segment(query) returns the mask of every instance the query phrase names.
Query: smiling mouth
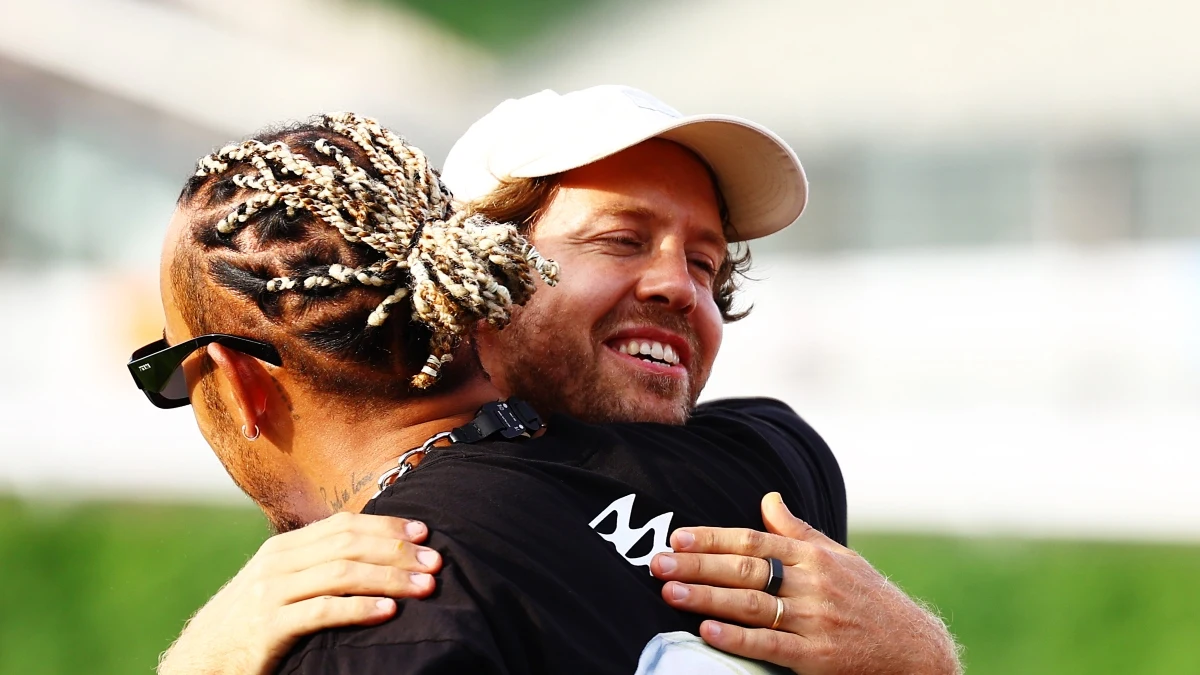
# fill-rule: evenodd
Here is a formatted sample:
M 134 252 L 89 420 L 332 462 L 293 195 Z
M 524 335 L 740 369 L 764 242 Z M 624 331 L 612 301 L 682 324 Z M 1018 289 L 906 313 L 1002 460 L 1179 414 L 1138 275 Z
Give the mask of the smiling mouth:
M 671 345 L 652 340 L 646 340 L 628 339 L 609 346 L 619 353 L 636 358 L 645 362 L 669 367 L 679 365 L 681 360 L 678 354 Z

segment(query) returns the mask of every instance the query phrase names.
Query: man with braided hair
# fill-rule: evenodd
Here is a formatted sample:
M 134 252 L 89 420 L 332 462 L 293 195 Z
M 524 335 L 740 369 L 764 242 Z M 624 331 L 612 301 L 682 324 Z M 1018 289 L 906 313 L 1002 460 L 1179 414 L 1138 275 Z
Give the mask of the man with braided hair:
M 167 342 L 185 348 L 202 333 L 225 331 L 276 345 L 283 368 L 270 368 L 214 337 L 204 354 L 184 362 L 188 383 L 202 392 L 195 416 L 232 476 L 260 504 L 278 529 L 290 529 L 334 512 L 360 510 L 372 480 L 403 449 L 469 418 L 472 410 L 499 394 L 484 381 L 463 337 L 479 320 L 501 329 L 513 304 L 528 300 L 536 275 L 551 283 L 558 272 L 508 225 L 454 212 L 423 157 L 368 120 L 333 115 L 316 127 L 296 127 L 224 150 L 205 160 L 185 190 L 164 253 L 163 301 L 168 311 Z M 755 528 L 760 514 L 746 507 L 757 495 L 777 490 L 817 527 L 844 541 L 844 505 L 839 514 L 840 475 L 823 445 L 790 411 L 761 412 L 736 402 L 697 416 L 686 428 L 593 428 L 556 417 L 548 436 L 511 451 L 489 442 L 487 454 L 460 450 L 405 477 L 403 496 L 386 490 L 367 511 L 421 516 L 436 526 L 430 542 L 451 556 L 439 599 L 405 607 L 398 620 L 367 633 L 325 633 L 304 644 L 284 665 L 284 672 L 365 671 L 401 663 L 415 670 L 465 668 L 547 672 L 594 662 L 597 671 L 627 672 L 649 636 L 699 632 L 716 644 L 714 628 L 745 629 L 709 621 L 702 633 L 696 619 L 657 603 L 659 594 L 680 609 L 698 610 L 715 589 L 678 584 L 662 586 L 631 570 L 649 563 L 659 577 L 682 579 L 722 543 L 720 529 L 692 528 L 671 541 L 686 553 L 663 557 L 665 540 L 638 556 L 631 539 L 622 550 L 620 529 L 670 508 L 651 522 Z M 772 529 L 870 568 L 861 559 L 790 516 L 778 496 L 765 500 L 763 513 Z M 498 513 L 509 517 L 482 529 L 513 541 L 477 546 L 479 510 L 457 502 L 504 494 Z M 770 607 L 739 607 L 711 612 L 750 626 L 783 627 L 783 600 Z M 378 592 L 398 597 L 429 592 L 431 580 L 384 583 L 332 588 L 338 594 Z M 588 578 L 587 610 L 563 600 L 580 601 L 564 569 Z M 705 288 L 724 258 L 708 240 L 709 265 L 696 265 Z M 788 665 L 801 662 L 781 644 L 755 654 Z M 689 189 L 714 196 L 710 174 L 703 166 Z M 748 579 L 704 579 L 692 573 L 692 579 L 740 590 Z M 428 573 L 438 565 L 393 559 L 382 561 Z M 602 536 L 604 513 L 617 514 L 616 532 Z M 912 660 L 898 659 L 887 672 L 915 672 Z M 759 541 L 757 555 L 781 552 L 777 541 Z M 378 611 L 343 623 L 369 623 L 387 617 Z M 395 306 L 403 306 L 417 323 L 395 320 Z M 803 447 L 802 466 L 780 454 Z M 550 540 L 585 529 L 578 543 Z M 665 339 L 674 352 L 689 357 L 688 346 Z M 681 158 L 675 150 L 657 148 L 670 164 Z M 306 602 L 328 607 L 336 598 L 310 597 Z M 650 153 L 641 164 L 664 164 Z M 580 612 L 592 619 L 562 622 Z M 311 626 L 338 624 L 327 616 Z
M 513 305 L 525 302 L 534 290 L 534 275 L 553 285 L 558 266 L 542 258 L 515 228 L 452 208 L 450 197 L 421 152 L 372 120 L 345 113 L 325 116 L 315 123 L 286 128 L 223 149 L 202 159 L 184 189 L 164 249 L 164 305 L 179 312 L 189 335 L 251 333 L 267 337 L 303 384 L 352 398 L 355 409 L 374 399 L 439 399 L 430 390 L 469 329 L 479 322 L 506 325 Z M 241 470 L 242 462 L 223 460 L 240 487 L 259 502 L 277 530 L 286 531 L 305 521 L 311 489 L 286 492 L 295 505 L 281 504 L 276 467 L 260 466 L 262 452 L 252 465 Z M 481 373 L 469 350 L 463 364 L 438 393 L 461 400 L 463 386 Z M 249 361 L 217 342 L 206 349 L 217 364 Z M 486 387 L 469 388 L 460 408 L 471 409 L 496 396 Z M 404 320 L 388 322 L 393 306 L 411 296 L 412 328 Z M 186 378 L 200 383 L 206 402 L 217 403 L 213 377 Z M 232 427 L 200 419 L 202 430 L 219 433 Z M 256 418 L 242 420 L 248 437 L 262 432 Z M 182 372 L 203 367 L 204 359 L 184 361 Z M 230 210 L 228 202 L 241 192 L 251 195 Z M 208 438 L 220 454 L 227 444 L 218 438 Z M 164 336 L 170 344 L 178 341 L 169 324 Z M 214 312 L 212 307 L 232 303 L 231 312 Z M 207 412 L 220 414 L 222 406 L 209 404 Z M 272 388 L 282 397 L 284 390 L 276 379 Z M 254 400 L 254 411 L 267 403 Z

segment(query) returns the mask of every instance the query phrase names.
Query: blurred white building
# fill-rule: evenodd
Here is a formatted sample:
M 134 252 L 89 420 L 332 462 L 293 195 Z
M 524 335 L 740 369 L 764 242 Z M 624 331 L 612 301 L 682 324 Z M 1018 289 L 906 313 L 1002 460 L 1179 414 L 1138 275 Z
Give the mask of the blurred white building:
M 845 467 L 853 525 L 1096 536 L 1200 537 L 1200 412 L 1200 43 L 1191 36 L 1200 8 L 1187 2 L 1029 2 L 709 0 L 604 3 L 515 55 L 491 56 L 412 16 L 358 2 L 192 0 L 53 0 L 0 5 L 0 310 L 7 316 L 0 340 L 0 489 L 64 495 L 230 496 L 234 490 L 184 412 L 152 410 L 130 384 L 122 366 L 129 350 L 158 331 L 155 269 L 159 236 L 190 163 L 214 145 L 272 121 L 335 108 L 373 113 L 439 158 L 465 126 L 505 96 L 616 81 L 648 89 L 686 112 L 715 111 L 746 115 L 779 131 L 795 145 L 813 181 L 810 211 L 791 229 L 753 246 L 763 279 L 750 287 L 755 314 L 730 328 L 707 396 L 769 394 L 790 401 L 829 441 Z

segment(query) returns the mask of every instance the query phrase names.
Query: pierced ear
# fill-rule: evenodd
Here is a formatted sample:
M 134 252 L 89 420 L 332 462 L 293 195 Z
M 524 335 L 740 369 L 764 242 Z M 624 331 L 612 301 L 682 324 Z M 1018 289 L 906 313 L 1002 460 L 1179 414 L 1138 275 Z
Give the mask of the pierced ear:
M 216 343 L 207 346 L 207 352 L 229 383 L 238 409 L 238 416 L 247 429 L 262 429 L 266 422 L 271 379 L 262 363 L 250 356 Z

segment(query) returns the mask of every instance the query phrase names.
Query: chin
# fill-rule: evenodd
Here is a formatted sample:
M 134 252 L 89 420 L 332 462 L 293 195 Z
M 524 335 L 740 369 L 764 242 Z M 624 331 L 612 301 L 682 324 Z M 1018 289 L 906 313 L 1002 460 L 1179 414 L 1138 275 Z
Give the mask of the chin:
M 669 425 L 681 425 L 687 422 L 690 415 L 691 407 L 683 404 L 669 404 L 665 403 L 660 405 L 643 407 L 639 410 L 640 419 L 631 419 L 626 421 L 635 422 L 648 422 Z
M 689 417 L 693 405 L 682 396 L 675 399 L 665 398 L 643 391 L 639 391 L 640 396 L 629 396 L 628 391 L 617 390 L 602 394 L 590 395 L 569 403 L 568 414 L 588 423 L 655 423 L 673 425 L 680 425 L 685 423 Z
M 640 375 L 631 381 L 623 381 L 621 390 L 622 404 L 629 411 L 624 422 L 648 422 L 672 425 L 680 425 L 686 422 L 696 401 L 686 385 L 678 380 L 652 375 Z

